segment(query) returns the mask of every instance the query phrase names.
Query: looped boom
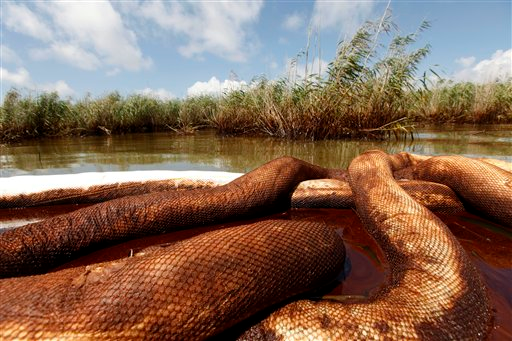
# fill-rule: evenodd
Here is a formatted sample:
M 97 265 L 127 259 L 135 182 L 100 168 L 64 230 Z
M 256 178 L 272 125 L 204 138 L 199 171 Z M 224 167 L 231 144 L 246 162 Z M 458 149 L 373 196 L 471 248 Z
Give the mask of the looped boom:
M 318 339 L 347 340 L 380 339 L 483 339 L 490 327 L 490 311 L 487 295 L 479 275 L 460 245 L 444 224 L 429 211 L 412 199 L 393 179 L 393 171 L 412 166 L 411 159 L 404 155 L 389 156 L 382 152 L 376 151 L 365 153 L 353 160 L 349 168 L 350 185 L 355 197 L 357 211 L 367 230 L 376 240 L 382 249 L 390 266 L 391 272 L 389 283 L 365 302 L 344 304 L 325 300 L 317 302 L 302 300 L 291 303 L 278 310 L 243 335 L 241 339 L 290 339 L 297 340 Z
M 214 335 L 253 313 L 294 294 L 308 290 L 335 277 L 343 263 L 344 249 L 338 235 L 321 224 L 306 222 L 267 221 L 260 223 L 212 232 L 128 259 L 59 271 L 42 275 L 0 280 L 0 332 L 5 339 L 63 338 L 83 338 L 116 339 L 120 338 L 199 339 Z M 464 200 L 465 207 L 477 209 L 495 220 L 510 224 L 512 205 L 511 185 L 512 174 L 484 162 L 455 157 L 427 158 L 403 153 L 391 156 L 379 151 L 366 152 L 352 161 L 348 171 L 351 197 L 366 228 L 382 248 L 391 271 L 388 283 L 366 301 L 353 303 L 299 300 L 280 308 L 242 335 L 241 339 L 483 339 L 489 330 L 491 317 L 487 294 L 479 275 L 462 248 L 444 224 L 428 210 L 409 196 L 393 177 L 400 173 L 415 179 L 445 183 Z M 117 199 L 3 233 L 0 237 L 0 267 L 3 277 L 43 272 L 61 261 L 103 243 L 197 225 L 282 211 L 289 207 L 293 189 L 303 180 L 318 178 L 347 178 L 344 172 L 324 169 L 292 158 L 283 158 L 271 162 L 224 186 L 178 193 L 162 192 Z M 500 197 L 500 210 L 495 210 L 491 204 L 495 197 Z

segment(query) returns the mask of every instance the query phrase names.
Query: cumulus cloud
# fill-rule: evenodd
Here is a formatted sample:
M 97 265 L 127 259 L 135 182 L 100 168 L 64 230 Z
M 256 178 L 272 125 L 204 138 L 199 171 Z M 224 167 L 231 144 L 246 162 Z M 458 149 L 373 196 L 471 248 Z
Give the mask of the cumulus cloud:
M 285 19 L 283 23 L 283 27 L 288 30 L 293 31 L 294 31 L 300 28 L 304 25 L 304 20 L 305 22 L 304 16 L 296 12 L 285 17 Z
M 21 59 L 14 50 L 5 45 L 0 45 L 0 53 L 2 62 L 5 63 L 21 64 L 22 60 Z
M 369 19 L 373 10 L 375 2 L 373 1 L 335 1 L 325 2 L 317 0 L 314 5 L 312 19 L 313 26 L 323 29 L 337 29 L 346 34 L 353 34 L 362 23 Z
M 29 72 L 25 68 L 21 67 L 14 72 L 8 70 L 4 68 L 0 68 L 1 73 L 0 74 L 0 78 L 2 82 L 6 82 L 19 87 L 25 87 L 31 83 Z
M 294 81 L 304 79 L 307 72 L 307 76 L 316 75 L 323 75 L 326 73 L 329 63 L 323 59 L 315 58 L 312 62 L 308 62 L 307 67 L 305 63 L 298 63 L 293 59 L 287 59 L 285 64 L 286 66 L 286 75 L 290 81 Z
M 48 25 L 40 16 L 36 15 L 33 11 L 23 4 L 16 4 L 13 2 L 5 2 L 3 19 L 7 28 L 15 32 L 21 33 L 43 41 L 49 41 L 53 39 L 53 33 Z
M 163 88 L 154 89 L 150 88 L 145 88 L 141 90 L 137 90 L 136 93 L 162 100 L 168 100 L 172 99 L 176 97 L 173 93 Z
M 250 41 L 248 27 L 258 19 L 260 11 L 263 6 L 263 1 L 257 0 L 255 1 L 220 2 L 193 1 L 185 2 L 172 2 L 154 1 L 141 3 L 137 14 L 143 18 L 153 22 L 160 28 L 171 32 L 177 36 L 183 38 L 185 42 L 178 47 L 178 51 L 185 57 L 200 57 L 203 53 L 207 52 L 232 61 L 240 62 L 245 61 L 254 44 Z
M 122 71 L 117 67 L 107 71 L 106 74 L 107 76 L 112 77 L 120 73 Z
M 208 95 L 215 96 L 219 96 L 223 94 L 231 91 L 238 90 L 242 89 L 248 86 L 245 81 L 229 80 L 219 81 L 216 77 L 212 77 L 208 82 L 197 82 L 187 89 L 187 96 L 191 97 L 198 96 Z
M 87 51 L 77 45 L 59 42 L 56 42 L 51 44 L 49 48 L 34 49 L 30 50 L 31 57 L 36 60 L 40 60 L 55 59 L 75 66 L 85 70 L 95 70 L 101 66 L 101 62 L 95 54 Z
M 45 92 L 57 92 L 61 97 L 70 96 L 74 94 L 75 93 L 73 89 L 64 81 L 62 80 L 58 80 L 57 82 L 51 83 L 44 83 L 36 86 L 36 90 L 41 90 Z
M 21 67 L 14 71 L 10 71 L 2 67 L 0 70 L 0 80 L 4 85 L 4 83 L 15 87 L 22 88 L 26 88 L 30 90 L 51 92 L 55 91 L 59 93 L 60 96 L 69 96 L 74 94 L 74 90 L 63 80 L 58 80 L 57 82 L 43 83 L 39 84 L 33 81 L 29 73 L 25 68 Z
M 460 58 L 456 60 L 463 68 L 454 73 L 452 77 L 455 81 L 466 81 L 479 83 L 492 82 L 498 80 L 504 80 L 512 78 L 512 49 L 504 51 L 502 50 L 497 50 L 489 59 L 485 59 L 475 63 L 475 57 Z
M 35 2 L 29 9 L 28 5 L 17 3 L 6 3 L 6 25 L 7 29 L 30 36 L 45 44 L 30 50 L 30 55 L 37 60 L 46 59 L 55 59 L 86 70 L 94 70 L 104 66 L 117 67 L 132 71 L 149 68 L 152 63 L 151 58 L 144 57 L 138 45 L 135 33 L 126 27 L 119 13 L 115 11 L 110 2 Z
M 462 57 L 455 60 L 456 63 L 464 67 L 468 67 L 474 64 L 474 63 L 476 59 L 474 56 L 469 56 L 471 57 Z
M 115 10 L 109 2 L 84 2 L 86 3 L 74 2 L 69 3 L 63 2 L 54 2 L 49 5 L 45 4 L 44 7 L 48 14 L 52 16 L 55 26 L 57 26 L 62 34 L 68 35 L 70 41 L 75 41 L 82 47 L 92 49 L 97 53 L 106 64 L 118 66 L 128 70 L 138 70 L 148 68 L 151 64 L 151 60 L 142 56 L 142 53 L 138 47 L 135 33 L 125 26 L 120 15 Z

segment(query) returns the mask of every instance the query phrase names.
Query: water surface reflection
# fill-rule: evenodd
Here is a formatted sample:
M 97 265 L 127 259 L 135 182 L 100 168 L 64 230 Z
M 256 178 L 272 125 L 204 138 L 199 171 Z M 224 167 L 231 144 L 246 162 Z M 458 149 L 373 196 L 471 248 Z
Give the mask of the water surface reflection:
M 428 155 L 451 154 L 497 158 L 512 162 L 512 126 L 471 127 L 458 128 L 451 130 L 431 128 L 419 130 L 415 140 L 399 141 L 370 141 L 348 140 L 308 141 L 292 141 L 269 138 L 245 137 L 219 137 L 212 131 L 202 131 L 190 136 L 167 133 L 121 135 L 123 136 L 47 139 L 0 146 L 0 177 L 28 174 L 58 174 L 97 171 L 121 171 L 155 169 L 186 170 L 217 170 L 237 172 L 246 172 L 276 157 L 290 155 L 322 166 L 346 168 L 354 157 L 369 149 L 381 149 L 390 153 L 405 151 Z

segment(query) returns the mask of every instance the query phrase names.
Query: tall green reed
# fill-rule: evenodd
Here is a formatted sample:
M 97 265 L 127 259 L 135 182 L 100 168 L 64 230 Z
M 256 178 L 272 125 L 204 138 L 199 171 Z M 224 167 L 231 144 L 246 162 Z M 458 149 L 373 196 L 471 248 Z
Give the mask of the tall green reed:
M 134 132 L 169 131 L 192 133 L 198 129 L 213 128 L 221 134 L 247 134 L 299 139 L 372 138 L 407 137 L 413 130 L 415 124 L 468 123 L 512 123 L 512 79 L 486 84 L 480 84 L 439 79 L 432 81 L 425 73 L 421 78 L 417 76 L 418 67 L 431 50 L 429 44 L 417 48 L 419 36 L 430 27 L 429 22 L 422 22 L 416 31 L 410 34 L 402 34 L 392 20 L 390 12 L 386 12 L 378 22 L 366 22 L 351 38 L 339 42 L 334 57 L 325 70 L 321 70 L 319 38 L 309 34 L 306 48 L 291 61 L 288 76 L 275 80 L 259 77 L 242 89 L 225 93 L 217 97 L 210 96 L 190 97 L 182 99 L 163 100 L 140 94 L 124 96 L 115 91 L 96 98 L 89 95 L 76 101 L 61 98 L 55 93 L 47 93 L 23 95 L 16 88 L 8 91 L 0 108 L 0 141 L 48 136 L 103 134 L 116 134 Z

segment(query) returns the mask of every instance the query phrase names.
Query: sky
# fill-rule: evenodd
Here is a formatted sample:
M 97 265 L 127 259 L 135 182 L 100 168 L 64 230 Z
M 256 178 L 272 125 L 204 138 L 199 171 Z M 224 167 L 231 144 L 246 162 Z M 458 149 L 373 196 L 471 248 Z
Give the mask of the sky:
M 31 95 L 47 91 L 56 91 L 63 97 L 79 99 L 88 95 L 99 97 L 114 91 L 127 95 L 141 93 L 163 99 L 182 98 L 204 94 L 217 94 L 249 84 L 254 79 L 262 76 L 272 80 L 291 76 L 290 66 L 295 59 L 299 75 L 305 72 L 305 58 L 297 56 L 309 45 L 308 70 L 323 73 L 335 55 L 338 41 L 349 38 L 367 20 L 379 21 L 388 6 L 401 34 L 414 33 L 423 20 L 429 21 L 432 27 L 423 32 L 415 47 L 431 44 L 431 52 L 420 65 L 420 73 L 431 68 L 444 77 L 456 81 L 485 82 L 512 77 L 512 1 L 330 1 L 138 1 L 134 0 L 114 1 L 0 1 L 1 99 L 11 87 Z

